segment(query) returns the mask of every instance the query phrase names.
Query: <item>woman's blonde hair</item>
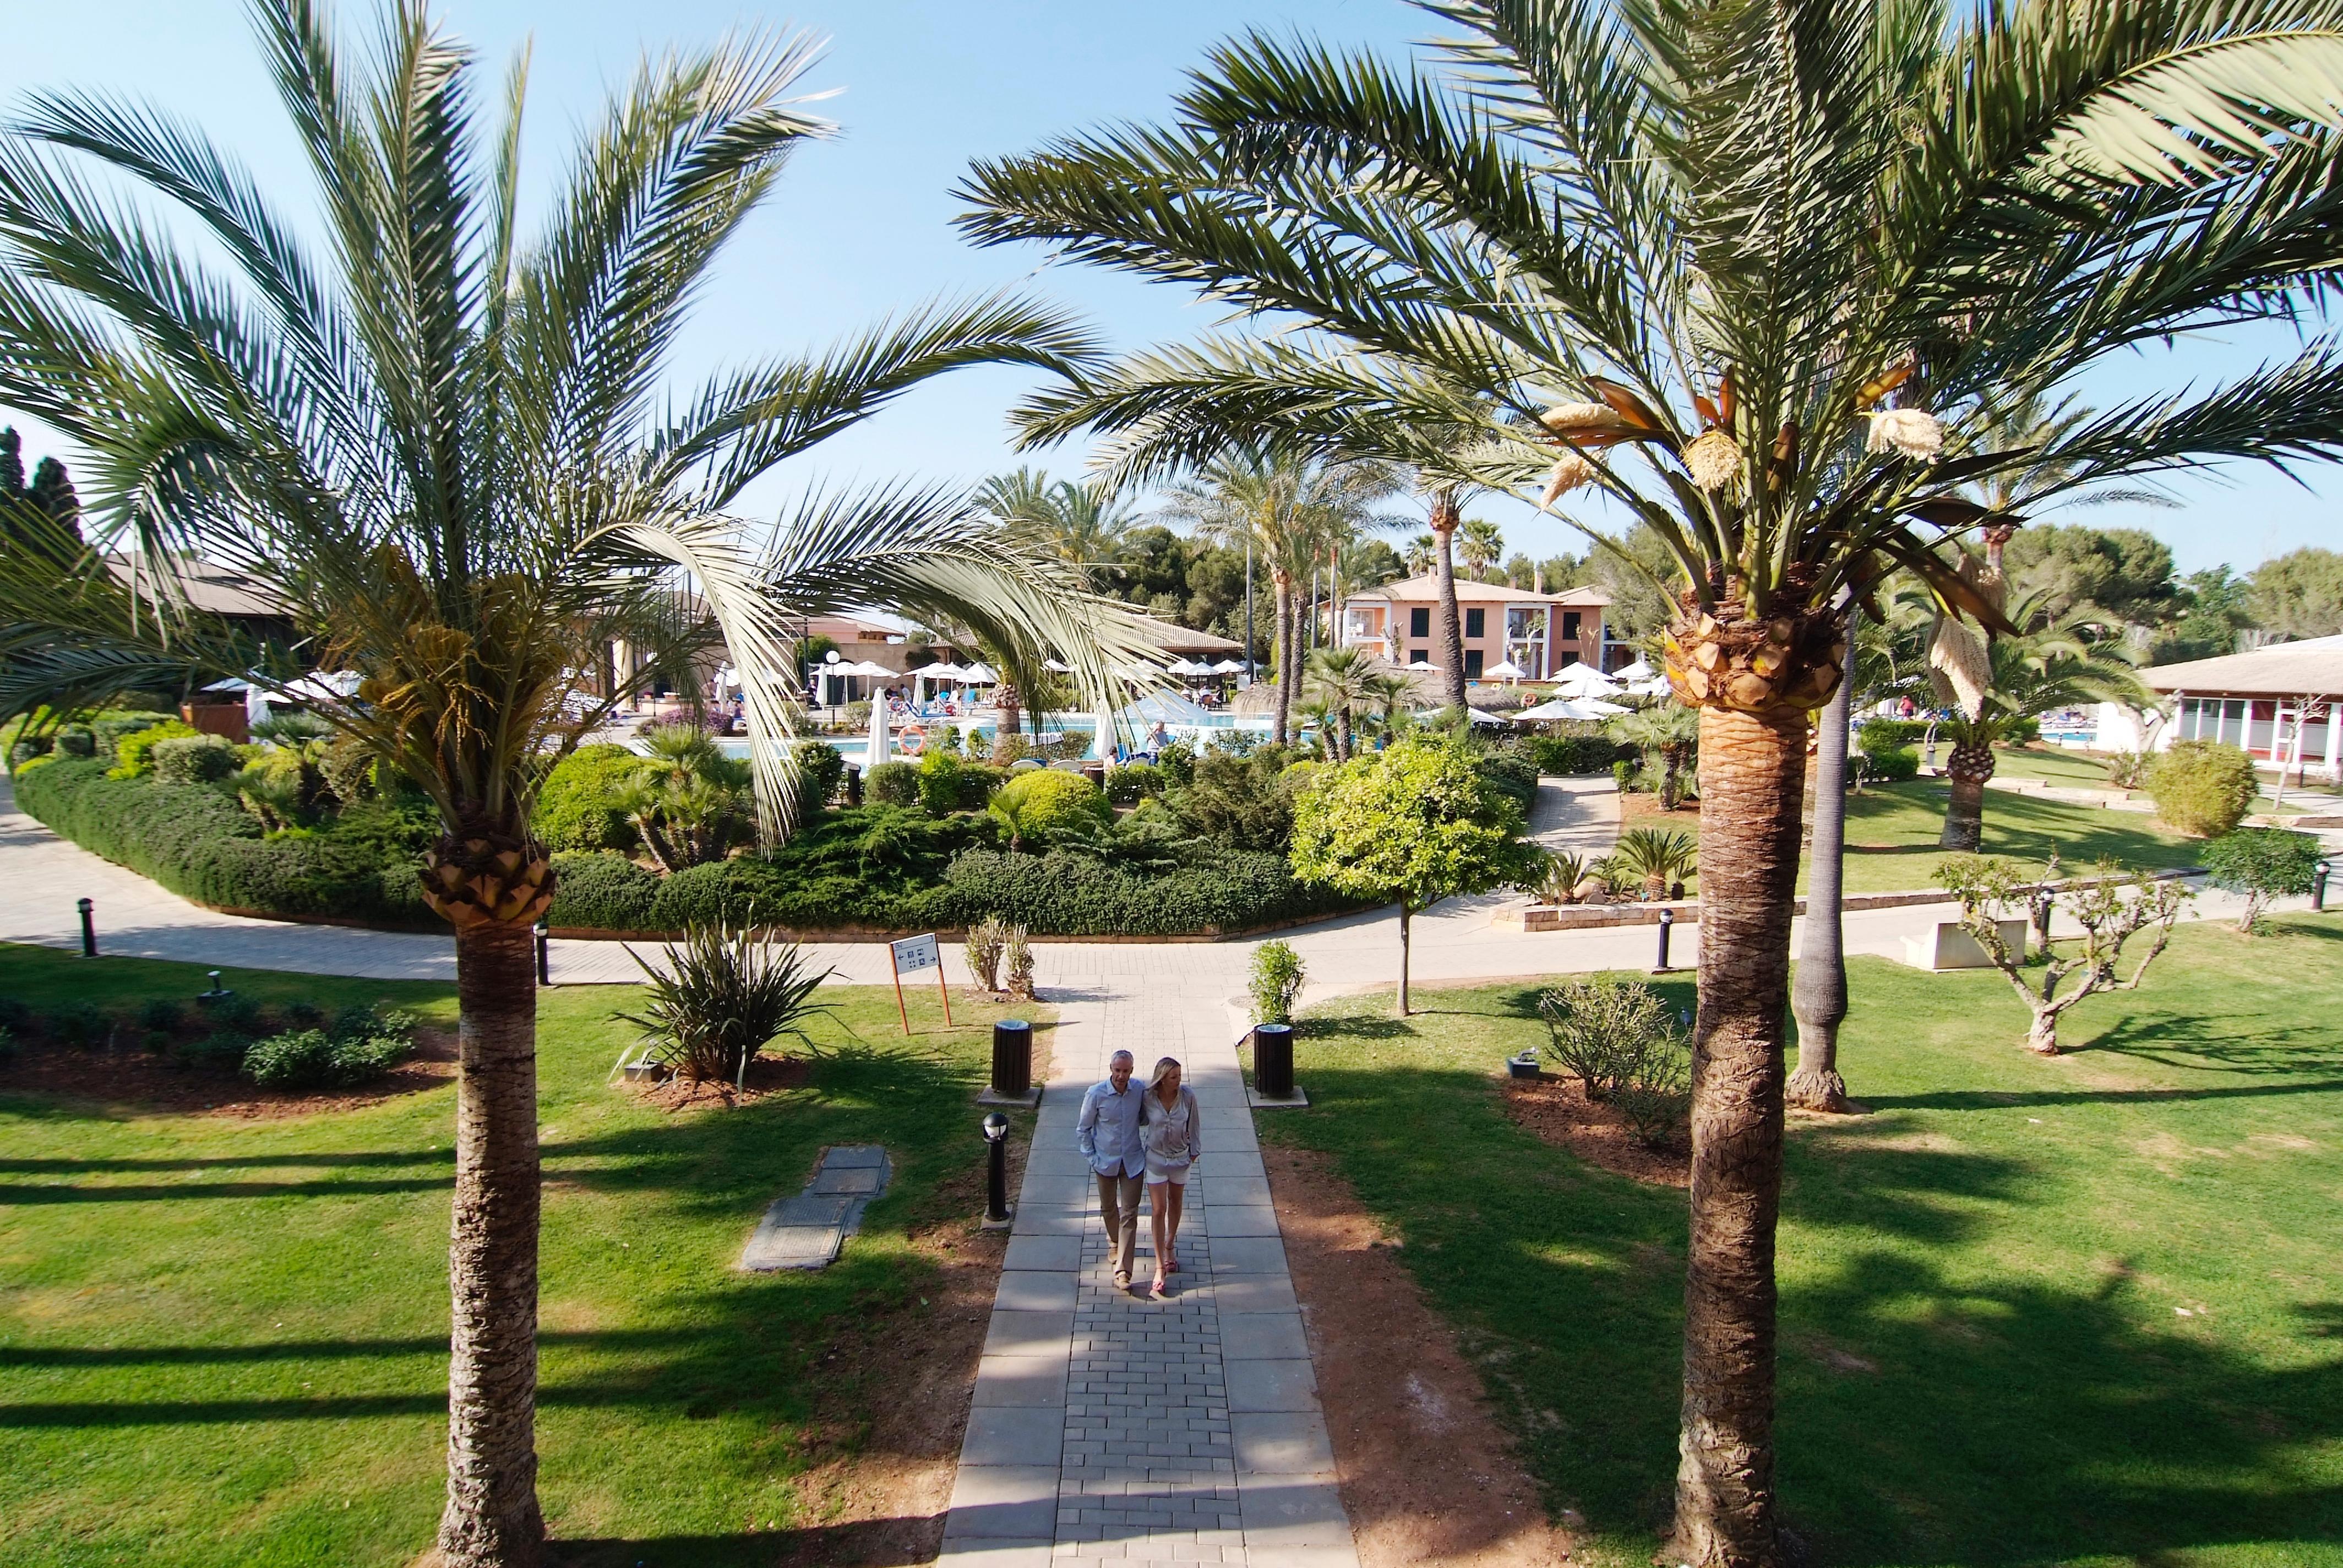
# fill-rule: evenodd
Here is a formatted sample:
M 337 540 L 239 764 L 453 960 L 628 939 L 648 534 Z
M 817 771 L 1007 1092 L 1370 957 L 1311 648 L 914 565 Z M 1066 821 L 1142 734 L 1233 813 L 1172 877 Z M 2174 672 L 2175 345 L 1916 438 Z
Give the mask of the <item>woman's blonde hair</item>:
M 1160 1059 L 1154 1066 L 1146 1089 L 1152 1094 L 1159 1090 L 1168 1071 L 1181 1070 L 1181 1064 L 1177 1059 L 1167 1056 Z

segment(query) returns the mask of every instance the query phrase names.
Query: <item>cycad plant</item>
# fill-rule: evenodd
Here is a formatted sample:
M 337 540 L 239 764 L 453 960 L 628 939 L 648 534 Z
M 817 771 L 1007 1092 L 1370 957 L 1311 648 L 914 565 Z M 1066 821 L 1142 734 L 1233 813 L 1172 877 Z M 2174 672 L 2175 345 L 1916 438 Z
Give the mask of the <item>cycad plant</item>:
M 1969 490 L 2009 468 L 2055 472 L 2042 497 L 2217 457 L 2282 459 L 2330 451 L 2343 430 L 2343 356 L 2324 341 L 2236 381 L 2113 407 L 2034 449 L 1979 442 L 1988 407 L 2057 387 L 2111 352 L 2247 318 L 2316 309 L 2343 244 L 2336 138 L 2343 119 L 2343 5 L 2163 0 L 2030 0 L 1978 7 L 1845 0 L 1443 0 L 1429 6 L 1453 35 L 1408 64 L 1255 34 L 1218 47 L 1163 124 L 1082 136 L 973 171 L 968 230 L 1196 286 L 1263 330 L 1142 354 L 1041 396 L 1025 411 L 1034 440 L 1102 428 L 1101 464 L 1121 474 L 1195 459 L 1240 434 L 1322 453 L 1408 459 L 1429 476 L 1512 484 L 1550 506 L 1594 489 L 1661 540 L 1674 566 L 1665 662 L 1679 699 L 1701 710 L 1703 910 L 1681 1452 L 1672 1562 L 1757 1565 L 1780 1560 L 1774 1493 L 1775 1234 L 1781 1176 L 1785 987 L 1808 719 L 1841 683 L 1845 602 L 1903 565 L 1946 605 L 1991 622 L 1996 613 L 1933 550 L 1941 537 L 2006 522 Z
M 235 160 L 192 127 L 113 96 L 64 93 L 33 98 L 0 147 L 0 402 L 39 417 L 83 447 L 81 528 L 128 558 L 129 588 L 62 526 L 0 558 L 0 715 L 85 703 L 203 671 L 242 673 L 258 657 L 185 612 L 178 568 L 195 557 L 234 568 L 277 602 L 316 658 L 364 682 L 331 721 L 432 799 L 442 824 L 424 891 L 454 926 L 461 1020 L 450 1265 L 453 1322 L 443 1560 L 456 1565 L 533 1563 L 542 1553 L 534 1440 L 538 1202 L 532 922 L 552 901 L 553 874 L 528 819 L 543 765 L 632 688 L 572 701 L 619 639 L 670 669 L 720 655 L 741 672 L 762 831 L 786 829 L 783 612 L 866 603 L 957 616 L 1040 659 L 1052 651 L 1103 692 L 1110 666 L 1146 650 L 1068 574 L 980 524 L 961 497 L 907 489 L 809 500 L 760 559 L 729 511 L 749 482 L 944 369 L 1005 359 L 1071 371 L 1087 343 L 1061 317 L 1008 297 L 926 307 L 825 354 L 753 364 L 667 398 L 668 353 L 719 252 L 771 189 L 792 149 L 829 129 L 790 96 L 813 52 L 755 38 L 647 61 L 590 127 L 533 236 L 521 228 L 520 70 L 484 106 L 472 58 L 412 2 L 385 10 L 373 50 L 349 55 L 312 0 L 258 0 L 258 38 L 308 166 L 325 242 L 316 255 Z M 176 211 L 186 242 L 92 181 L 91 169 Z M 266 662 L 262 683 L 280 686 L 295 670 Z
M 1655 900 L 1665 897 L 1671 885 L 1690 875 L 1699 864 L 1699 844 L 1690 833 L 1640 827 L 1622 833 L 1608 860 L 1614 873 L 1640 884 L 1645 900 Z

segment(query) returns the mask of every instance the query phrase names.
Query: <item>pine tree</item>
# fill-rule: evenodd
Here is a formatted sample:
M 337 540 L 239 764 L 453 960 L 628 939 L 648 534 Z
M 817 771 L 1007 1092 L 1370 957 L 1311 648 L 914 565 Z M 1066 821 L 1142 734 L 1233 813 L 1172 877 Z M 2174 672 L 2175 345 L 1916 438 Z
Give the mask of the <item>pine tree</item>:
M 30 490 L 24 492 L 24 498 L 61 525 L 76 538 L 80 537 L 78 498 L 64 464 L 54 457 L 43 457 L 37 467 Z M 14 461 L 17 473 L 21 477 L 21 459 Z
M 25 477 L 21 454 L 21 438 L 17 431 L 13 427 L 0 429 L 0 500 L 23 498 L 25 491 Z

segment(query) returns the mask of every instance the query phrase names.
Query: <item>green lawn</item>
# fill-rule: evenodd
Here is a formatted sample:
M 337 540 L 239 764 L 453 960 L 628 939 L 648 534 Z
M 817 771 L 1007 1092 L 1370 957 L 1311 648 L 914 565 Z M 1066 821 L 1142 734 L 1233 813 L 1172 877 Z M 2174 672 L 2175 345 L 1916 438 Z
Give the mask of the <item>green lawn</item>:
M 2110 789 L 2102 762 L 2092 753 L 2043 747 L 1998 749 L 1996 774 L 2005 777 L 2042 779 L 2060 787 Z M 2323 783 L 2290 778 L 2283 804 L 2286 809 L 2322 812 L 2343 809 L 2343 793 Z M 2259 775 L 2263 788 L 2249 809 L 2268 813 L 2276 804 L 2269 792 L 2275 776 L 2265 771 Z M 2148 799 L 2144 789 L 2127 791 L 2136 800 Z
M 354 1111 L 257 1122 L 0 1098 L 0 1524 L 11 1568 L 126 1563 L 148 1567 L 404 1564 L 429 1544 L 442 1500 L 451 1087 Z M 595 986 L 544 993 L 541 1061 L 545 1171 L 540 1448 L 542 1500 L 558 1536 L 602 1543 L 571 1561 L 625 1568 L 769 1562 L 795 1518 L 790 1481 L 803 1469 L 823 1344 L 843 1325 L 881 1311 L 915 1327 L 934 1266 L 910 1232 L 966 1215 L 981 1145 L 970 1097 L 985 1075 L 990 1008 L 954 1001 L 960 1029 L 944 1031 L 933 994 L 912 993 L 914 1039 L 903 1040 L 888 991 L 839 989 L 840 1021 L 815 1029 L 831 1050 L 806 1087 L 731 1112 L 670 1115 L 603 1085 L 624 1034 L 607 1016 L 631 990 Z M 838 1264 L 818 1275 L 745 1276 L 730 1267 L 766 1202 L 801 1185 L 824 1144 L 866 1140 L 889 1147 L 898 1177 Z M 44 1008 L 93 995 L 111 1004 L 201 990 L 200 970 L 0 947 L 0 992 Z M 230 972 L 228 983 L 266 1000 L 396 1000 L 440 1023 L 453 1020 L 451 988 Z
M 2343 1561 L 2343 919 L 2300 916 L 2254 941 L 2209 925 L 2184 929 L 2138 994 L 2091 1000 L 2069 1016 L 2070 1055 L 2043 1061 L 2019 1049 L 2024 1016 L 1997 974 L 1924 974 L 1857 959 L 1843 1065 L 1870 1114 L 1793 1130 L 1781 1236 L 1780 1489 L 1785 1518 L 1824 1564 L 2289 1564 Z M 1581 1509 L 1596 1538 L 1587 1558 L 1621 1568 L 1645 1563 L 1671 1504 L 1685 1198 L 1593 1168 L 1520 1131 L 1502 1111 L 1493 1072 L 1503 1054 L 1544 1038 L 1529 988 L 1429 992 L 1433 1011 L 1402 1024 L 1384 1016 L 1383 998 L 1348 1000 L 1313 1014 L 1296 1064 L 1312 1108 L 1262 1119 L 1263 1136 L 1330 1151 L 1367 1205 L 1385 1219 L 1435 1305 L 1459 1326 L 1554 1508 Z M 1664 988 L 1689 1008 L 1690 977 Z

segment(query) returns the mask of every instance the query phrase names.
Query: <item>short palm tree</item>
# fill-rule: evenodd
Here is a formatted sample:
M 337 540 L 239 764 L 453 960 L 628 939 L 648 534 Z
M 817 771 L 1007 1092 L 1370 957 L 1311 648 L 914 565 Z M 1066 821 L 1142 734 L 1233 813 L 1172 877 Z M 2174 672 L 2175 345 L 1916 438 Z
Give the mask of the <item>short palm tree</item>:
M 184 613 L 178 565 L 193 556 L 233 566 L 275 598 L 321 661 L 362 676 L 357 699 L 332 721 L 429 795 L 442 820 L 425 896 L 454 925 L 461 1021 L 451 1264 L 453 1318 L 447 1502 L 437 1545 L 449 1564 L 527 1564 L 541 1555 L 534 1437 L 538 1195 L 531 922 L 549 907 L 554 878 L 528 817 L 541 767 L 628 689 L 572 701 L 614 638 L 651 650 L 666 668 L 721 653 L 741 671 L 763 831 L 786 829 L 785 611 L 860 602 L 950 615 L 1068 660 L 1102 692 L 1111 664 L 1145 650 L 1073 578 L 983 526 L 960 498 L 904 489 L 811 501 L 761 559 L 728 510 L 749 482 L 942 370 L 1005 359 L 1071 372 L 1088 343 L 1063 317 L 1010 297 L 929 307 L 826 354 L 749 366 L 671 402 L 659 392 L 669 349 L 718 252 L 770 190 L 791 150 L 829 129 L 790 97 L 812 50 L 754 39 L 647 62 L 588 134 L 533 240 L 520 230 L 520 73 L 484 116 L 470 56 L 412 2 L 389 9 L 369 57 L 347 58 L 313 0 L 258 0 L 259 40 L 309 166 L 327 243 L 315 257 L 238 165 L 190 127 L 110 96 L 37 96 L 0 149 L 0 402 L 35 414 L 83 446 L 84 527 L 133 557 L 135 592 L 64 532 L 0 565 L 0 709 L 90 701 L 254 658 Z M 83 160 L 181 210 L 204 241 L 183 248 L 84 179 Z
M 1592 487 L 1662 539 L 1675 568 L 1665 662 L 1679 699 L 1701 711 L 1703 919 L 1682 1436 L 1672 1560 L 1703 1567 L 1779 1561 L 1774 1493 L 1774 1241 L 1781 1171 L 1785 991 L 1808 720 L 1843 679 L 1846 603 L 1902 565 L 1965 614 L 1999 618 L 1933 546 L 1997 520 L 1967 489 L 2016 467 L 2062 466 L 2056 492 L 2224 455 L 2278 460 L 2333 450 L 2343 429 L 2343 356 L 2325 341 L 2233 383 L 2110 408 L 2035 451 L 1977 441 L 1987 406 L 2056 387 L 2107 354 L 2155 338 L 2316 307 L 2343 244 L 2333 168 L 2343 113 L 2336 61 L 2343 6 L 2174 0 L 2026 0 L 1984 7 L 1852 0 L 1438 0 L 1453 36 L 1411 65 L 1256 34 L 1222 45 L 1180 97 L 1172 124 L 1074 137 L 973 170 L 968 231 L 1197 286 L 1265 329 L 1144 354 L 1036 397 L 1023 414 L 1031 439 L 1102 429 L 1101 461 L 1119 471 L 1179 462 L 1244 432 L 1322 453 L 1408 458 L 1431 474 L 1514 485 L 1549 504 Z
M 1393 678 L 1366 650 L 1354 647 L 1318 650 L 1311 655 L 1304 675 L 1302 696 L 1322 712 L 1329 726 L 1329 749 L 1335 762 L 1348 761 L 1354 754 L 1356 735 L 1362 722 L 1390 700 L 1387 689 Z
M 1268 568 L 1272 584 L 1276 691 L 1271 739 L 1279 745 L 1288 740 L 1299 666 L 1300 617 L 1298 588 L 1321 558 L 1363 528 L 1383 526 L 1375 506 L 1402 488 L 1399 473 L 1388 465 L 1363 461 L 1320 463 L 1281 451 L 1231 447 L 1203 457 L 1188 477 L 1166 489 L 1161 514 L 1223 545 L 1241 548 L 1249 540 Z
M 989 513 L 1029 536 L 1059 558 L 1084 572 L 1095 585 L 1114 559 L 1119 547 L 1135 522 L 1135 513 L 1106 488 L 1063 480 L 1051 483 L 1044 474 L 1021 467 L 1011 474 L 997 476 L 981 486 L 979 496 Z
M 1986 637 L 1982 682 L 1963 678 L 1960 671 L 1938 671 L 1938 697 L 1951 711 L 1939 729 L 1953 744 L 1946 763 L 1950 790 L 1940 847 L 1973 853 L 1979 848 L 1986 787 L 1997 769 L 1993 748 L 2026 720 L 2085 702 L 2117 701 L 2137 708 L 2153 707 L 2157 699 L 2137 675 L 2134 657 L 2119 635 L 2110 635 L 2087 608 L 2050 616 L 2046 594 L 2036 593 L 2007 607 L 2008 628 Z
M 1683 773 L 1695 753 L 1699 739 L 1698 713 L 1673 702 L 1664 702 L 1612 719 L 1605 729 L 1610 737 L 1659 760 L 1663 774 L 1659 794 L 1662 809 L 1674 811 L 1680 801 Z

